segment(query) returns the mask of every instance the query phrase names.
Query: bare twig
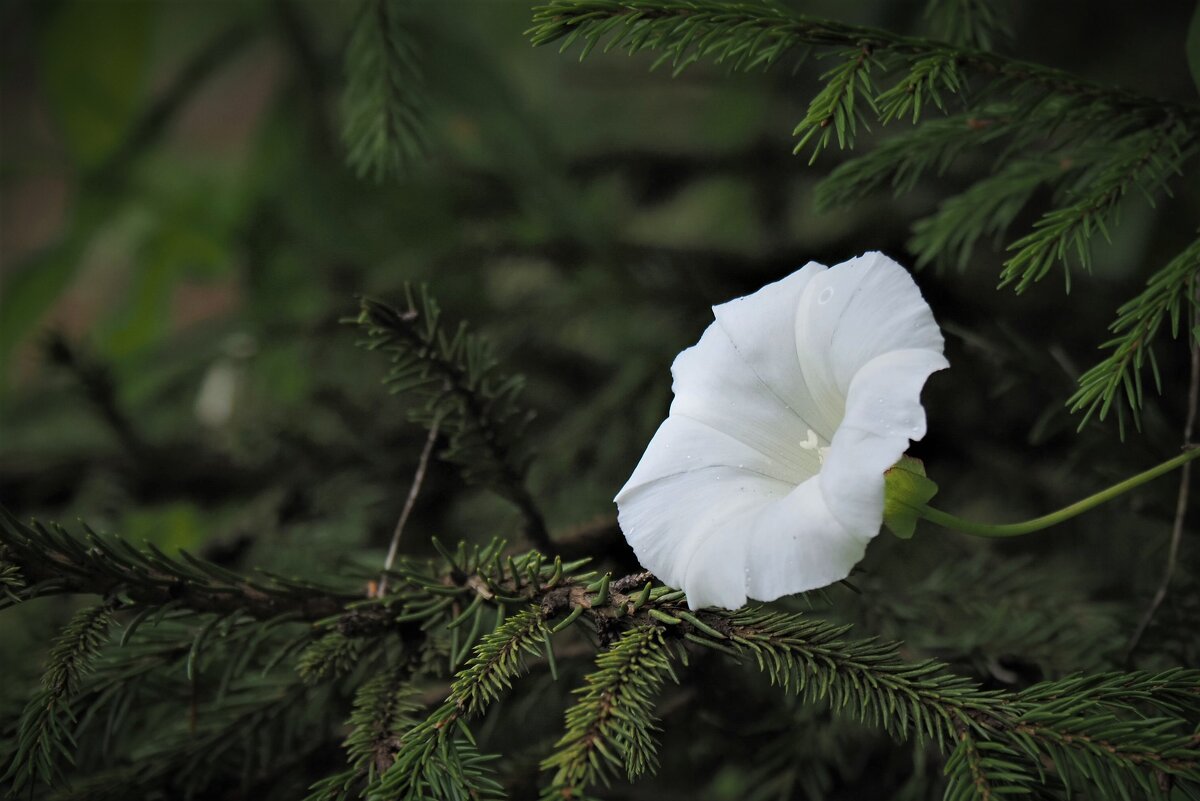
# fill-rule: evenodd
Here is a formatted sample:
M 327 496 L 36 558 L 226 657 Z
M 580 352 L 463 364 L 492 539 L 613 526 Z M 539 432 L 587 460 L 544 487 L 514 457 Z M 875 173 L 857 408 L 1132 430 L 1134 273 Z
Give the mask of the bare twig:
M 1186 462 L 1181 469 L 1178 496 L 1165 568 L 1161 582 L 1127 646 L 1124 661 L 1129 661 L 1157 611 L 1165 599 L 1177 565 L 1189 498 L 1192 462 Z M 1196 340 L 1196 330 L 1200 323 L 1200 285 L 1196 285 L 1193 294 L 1195 301 L 1191 315 L 1192 326 L 1189 333 L 1191 357 L 1190 362 L 1190 381 L 1187 410 L 1183 434 L 1183 448 L 1191 447 L 1200 401 L 1200 344 Z
M 375 597 L 383 597 L 387 590 L 388 574 L 394 564 L 403 530 L 414 506 L 426 473 L 438 432 L 440 420 L 434 419 L 420 457 L 410 490 L 394 530 L 382 575 L 375 593 Z

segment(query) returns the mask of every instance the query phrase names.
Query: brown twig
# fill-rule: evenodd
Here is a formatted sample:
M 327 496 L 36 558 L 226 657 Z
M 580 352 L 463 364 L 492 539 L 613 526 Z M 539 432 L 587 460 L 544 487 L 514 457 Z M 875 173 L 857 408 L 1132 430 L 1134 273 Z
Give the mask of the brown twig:
M 383 597 L 387 590 L 388 574 L 394 564 L 403 530 L 412 511 L 421 488 L 428 466 L 439 429 L 440 419 L 435 419 L 430 427 L 429 433 L 420 456 L 412 484 L 401 513 L 393 532 L 391 543 L 386 557 L 382 575 L 374 597 Z

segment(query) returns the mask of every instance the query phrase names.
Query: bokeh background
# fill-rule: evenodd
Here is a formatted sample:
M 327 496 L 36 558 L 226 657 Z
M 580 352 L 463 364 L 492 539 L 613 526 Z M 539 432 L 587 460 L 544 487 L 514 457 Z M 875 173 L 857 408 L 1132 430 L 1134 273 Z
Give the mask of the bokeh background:
M 381 182 L 347 167 L 340 107 L 353 5 L 329 0 L 3 1 L 0 15 L 0 502 L 19 516 L 75 522 L 169 549 L 185 548 L 227 565 L 318 577 L 344 563 L 380 564 L 424 439 L 401 399 L 387 395 L 382 359 L 356 346 L 356 294 L 400 302 L 405 283 L 426 283 L 448 316 L 490 336 L 508 369 L 526 375 L 525 402 L 536 411 L 532 488 L 559 537 L 614 516 L 611 502 L 670 403 L 669 363 L 711 320 L 709 307 L 781 277 L 812 259 L 832 264 L 871 249 L 906 262 L 911 224 L 989 169 L 987 154 L 967 157 L 898 201 L 885 192 L 850 209 L 817 212 L 812 188 L 848 155 L 832 149 L 813 164 L 792 155 L 791 133 L 815 88 L 820 61 L 743 75 L 702 63 L 674 78 L 645 56 L 560 54 L 528 45 L 529 2 L 412 2 L 407 15 L 421 69 L 426 156 Z M 1090 276 L 1077 277 L 1068 296 L 1057 273 L 1022 295 L 995 288 L 1004 251 L 984 241 L 963 271 L 926 269 L 916 277 L 945 331 L 952 370 L 934 376 L 925 393 L 931 434 L 913 449 L 942 488 L 939 505 L 968 517 L 1009 521 L 1046 512 L 1172 455 L 1179 447 L 1186 403 L 1187 350 L 1181 341 L 1158 348 L 1164 392 L 1148 400 L 1142 431 L 1121 436 L 1112 420 L 1079 425 L 1063 408 L 1121 302 L 1195 235 L 1200 183 L 1183 181 L 1157 209 L 1133 196 Z M 1165 478 L 1093 514 L 1027 541 L 992 545 L 929 529 L 904 544 L 882 534 L 853 580 L 858 592 L 834 587 L 814 611 L 857 623 L 859 633 L 904 639 L 914 656 L 937 655 L 984 682 L 1008 687 L 1072 671 L 1115 667 L 1162 571 L 1178 483 Z M 671 798 L 671 771 L 703 769 L 707 797 L 789 797 L 813 781 L 820 796 L 856 798 L 875 782 L 917 781 L 923 766 L 878 756 L 863 732 L 797 724 L 787 742 L 816 766 L 755 778 L 756 741 L 755 706 L 779 699 L 739 694 L 739 683 L 692 673 L 704 710 L 677 701 L 664 711 L 664 776 L 628 797 Z M 1182 43 L 1193 3 L 1010 3 L 1009 53 L 1165 97 L 1195 101 Z M 405 537 L 418 553 L 433 534 L 448 540 L 517 536 L 519 518 L 505 502 L 463 486 L 452 468 L 435 462 Z M 12 705 L 37 674 L 46 638 L 71 605 L 54 599 L 0 615 L 0 705 Z M 1174 588 L 1134 661 L 1140 664 L 1196 664 L 1197 542 L 1188 535 Z M 803 12 L 920 34 L 924 23 L 919 2 L 790 2 Z M 1032 225 L 1037 202 L 1013 230 Z M 606 556 L 628 561 L 617 541 Z

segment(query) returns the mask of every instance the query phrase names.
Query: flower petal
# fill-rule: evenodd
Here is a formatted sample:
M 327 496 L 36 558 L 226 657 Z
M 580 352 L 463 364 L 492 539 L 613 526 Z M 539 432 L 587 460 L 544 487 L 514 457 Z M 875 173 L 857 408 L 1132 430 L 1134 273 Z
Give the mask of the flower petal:
M 785 278 L 764 287 L 753 294 L 713 307 L 716 323 L 727 336 L 737 354 L 758 380 L 756 391 L 766 387 L 790 413 L 791 431 L 775 430 L 770 439 L 789 443 L 804 442 L 808 431 L 812 430 L 827 444 L 837 424 L 819 406 L 804 380 L 798 352 L 789 346 L 795 335 L 797 311 L 811 284 L 828 270 L 822 265 L 812 262 Z M 734 409 L 729 423 L 737 424 L 745 419 L 740 410 Z M 725 383 L 725 377 L 717 374 L 708 380 Z
M 710 452 L 700 443 L 679 440 L 657 433 L 625 489 L 682 471 L 718 464 L 747 464 L 754 470 L 795 485 L 818 472 L 820 464 L 816 449 L 803 449 L 811 425 L 796 410 L 815 418 L 817 413 L 799 380 L 800 375 L 794 347 L 795 304 L 814 271 L 804 269 L 745 298 L 714 308 L 719 320 L 710 325 L 696 345 L 683 351 L 672 365 L 674 399 L 668 419 L 689 418 L 758 452 L 737 454 L 736 461 L 719 450 Z M 771 297 L 770 291 L 780 291 L 782 299 Z
M 685 588 L 691 608 L 706 606 L 740 607 L 746 600 L 745 565 L 750 538 L 749 524 L 765 505 L 785 497 L 793 490 L 793 485 L 736 467 L 713 466 L 669 476 L 622 491 L 618 497 L 619 523 L 640 563 L 668 585 Z
M 868 253 L 817 274 L 806 286 L 796 314 L 797 355 L 805 383 L 820 409 L 840 420 L 853 376 L 870 360 L 886 352 L 901 349 L 928 349 L 940 353 L 943 348 L 942 336 L 929 308 L 907 270 L 881 253 Z
M 823 587 L 847 577 L 852 569 L 863 557 L 867 544 L 876 532 L 848 529 L 831 511 L 822 492 L 820 477 L 814 477 L 794 489 L 783 499 L 763 506 L 753 523 L 746 562 L 746 584 L 748 597 L 767 602 L 786 595 Z
M 877 533 L 882 523 L 884 492 L 884 472 L 897 462 L 912 441 L 922 439 L 926 430 L 926 419 L 919 395 L 930 374 L 949 366 L 940 351 L 921 349 L 894 351 L 877 356 L 860 369 L 851 382 L 844 420 L 835 435 L 818 479 L 823 496 L 831 513 L 849 530 L 869 539 Z

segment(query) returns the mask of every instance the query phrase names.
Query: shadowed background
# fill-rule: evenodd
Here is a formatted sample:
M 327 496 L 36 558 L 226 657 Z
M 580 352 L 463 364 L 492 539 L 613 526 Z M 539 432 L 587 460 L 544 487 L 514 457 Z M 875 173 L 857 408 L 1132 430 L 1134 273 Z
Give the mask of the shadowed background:
M 514 2 L 412 3 L 405 18 L 422 80 L 407 88 L 418 99 L 425 153 L 398 176 L 360 176 L 346 163 L 341 101 L 352 8 L 336 2 L 8 2 L 0 7 L 0 499 L 17 516 L 74 521 L 167 549 L 186 548 L 226 565 L 317 577 L 344 561 L 380 565 L 425 437 L 381 383 L 387 365 L 355 345 L 356 294 L 401 302 L 405 282 L 426 283 L 447 316 L 489 336 L 508 370 L 524 374 L 537 454 L 530 485 L 558 538 L 613 517 L 612 501 L 670 404 L 670 361 L 708 325 L 711 305 L 751 291 L 813 260 L 829 264 L 875 249 L 909 265 L 910 225 L 989 170 L 987 158 L 967 158 L 898 201 L 885 192 L 847 209 L 817 212 L 812 188 L 848 155 L 832 148 L 812 166 L 792 153 L 791 131 L 816 88 L 820 61 L 742 75 L 700 63 L 676 78 L 647 69 L 653 57 L 594 56 L 585 61 L 528 45 L 529 4 Z M 939 506 L 979 520 L 1021 519 L 1051 510 L 1176 453 L 1185 412 L 1188 352 L 1180 341 L 1158 349 L 1164 394 L 1150 398 L 1140 433 L 1093 421 L 1080 434 L 1064 406 L 1121 302 L 1194 237 L 1200 188 L 1188 184 L 1158 210 L 1133 197 L 1089 276 L 1077 276 L 1067 297 L 1058 271 L 1023 295 L 995 288 L 1004 252 L 983 241 L 964 270 L 926 268 L 916 278 L 946 333 L 951 370 L 934 376 L 925 393 L 930 435 L 913 449 L 942 488 Z M 881 534 L 852 583 L 829 591 L 827 613 L 1002 687 L 1115 664 L 1161 573 L 1177 485 L 1165 478 L 1093 514 L 1025 542 L 992 545 L 925 528 L 907 544 Z M 702 664 L 664 702 L 661 777 L 612 797 L 669 798 L 680 774 L 709 798 L 855 797 L 905 787 L 921 798 L 922 769 L 848 724 L 824 725 L 821 710 L 798 711 L 788 771 L 756 776 L 757 738 L 780 739 L 755 725 L 763 699 L 739 695 L 735 670 Z M 1182 46 L 1190 3 L 1137 8 L 1124 4 L 1011 4 L 1012 35 L 1001 51 L 1163 97 L 1195 101 Z M 461 486 L 453 468 L 434 462 L 406 533 L 406 548 L 423 553 L 432 534 L 449 541 L 519 536 L 519 516 L 504 500 Z M 0 616 L 0 708 L 8 708 L 37 676 L 45 640 L 73 605 L 55 598 Z M 1196 664 L 1195 643 L 1180 632 L 1200 621 L 1194 536 L 1185 539 L 1178 582 L 1146 638 L 1144 664 Z M 800 11 L 903 31 L 922 31 L 920 3 L 789 3 Z M 611 559 L 629 562 L 619 537 L 605 541 Z M 532 729 L 552 734 L 560 704 Z M 1041 209 L 1036 201 L 1013 228 L 1027 229 Z

